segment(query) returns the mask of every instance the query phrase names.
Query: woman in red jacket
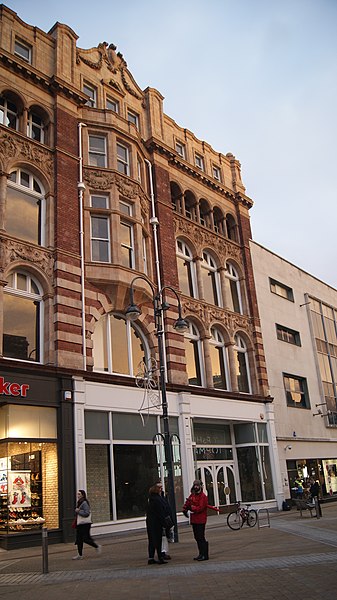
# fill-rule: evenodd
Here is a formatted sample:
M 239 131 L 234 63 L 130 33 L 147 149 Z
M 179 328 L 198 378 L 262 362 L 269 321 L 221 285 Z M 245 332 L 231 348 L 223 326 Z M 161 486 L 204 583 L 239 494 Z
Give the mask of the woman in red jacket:
M 198 547 L 199 555 L 193 560 L 204 561 L 209 559 L 208 544 L 205 538 L 205 529 L 207 518 L 208 499 L 202 489 L 202 482 L 198 480 L 195 480 L 192 487 L 190 496 L 187 498 L 183 507 L 183 514 L 187 517 L 190 510 L 190 520 L 193 530 L 194 537 Z

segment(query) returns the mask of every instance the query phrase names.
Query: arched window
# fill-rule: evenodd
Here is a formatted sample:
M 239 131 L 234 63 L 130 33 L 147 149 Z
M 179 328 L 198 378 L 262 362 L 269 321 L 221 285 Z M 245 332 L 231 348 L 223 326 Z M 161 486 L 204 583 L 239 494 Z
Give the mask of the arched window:
M 8 279 L 8 284 L 4 289 L 3 314 L 3 352 L 5 357 L 10 358 L 26 360 L 38 362 L 42 362 L 42 325 L 43 311 L 42 290 L 37 282 L 32 276 L 24 272 L 18 271 L 11 274 Z
M 196 220 L 196 200 L 194 196 L 191 192 L 187 190 L 184 195 L 185 211 L 185 216 L 190 219 L 192 220 Z
M 225 222 L 224 215 L 221 210 L 217 207 L 214 207 L 213 213 L 214 227 L 214 231 L 222 235 L 225 235 Z
M 235 339 L 234 353 L 235 359 L 235 365 L 239 392 L 251 393 L 251 385 L 249 364 L 247 347 L 242 337 L 236 334 Z
M 212 367 L 213 384 L 215 388 L 228 390 L 230 389 L 229 382 L 229 374 L 227 352 L 224 339 L 222 334 L 216 327 L 212 327 L 211 330 L 210 351 L 210 355 Z
M 204 372 L 202 354 L 202 345 L 199 333 L 196 327 L 193 323 L 189 322 L 189 328 L 184 336 L 185 346 L 186 366 L 189 385 L 202 386 L 204 385 Z
M 27 128 L 27 135 L 31 138 L 37 141 L 42 143 L 46 143 L 46 118 L 42 110 L 38 107 L 32 107 L 28 113 Z
M 237 226 L 236 222 L 234 218 L 231 214 L 227 214 L 226 217 L 226 232 L 227 236 L 229 239 L 237 242 L 238 241 L 237 230 Z
M 133 323 L 122 316 L 115 314 L 110 314 L 103 316 L 97 323 L 93 335 L 93 348 L 94 370 L 131 376 L 135 377 L 137 375 L 138 367 L 141 362 L 147 362 L 149 358 L 149 352 L 146 342 L 137 326 Z
M 18 110 L 17 106 L 14 102 L 9 100 L 7 97 L 1 96 L 0 99 L 0 124 L 4 125 L 15 130 L 18 130 L 19 126 Z
M 230 286 L 230 290 L 231 304 L 230 309 L 240 314 L 243 314 L 242 302 L 241 291 L 239 276 L 235 268 L 231 263 L 227 263 L 226 276 L 228 278 Z
M 203 284 L 204 296 L 204 300 L 210 304 L 218 306 L 222 306 L 222 303 L 220 289 L 220 282 L 219 275 L 215 261 L 211 255 L 207 252 L 203 252 L 203 259 L 201 263 L 201 272 Z
M 208 202 L 204 199 L 200 199 L 199 204 L 200 223 L 205 227 L 210 228 L 211 228 L 211 210 Z
M 193 261 L 192 252 L 184 241 L 178 239 L 176 243 L 177 261 L 178 272 L 179 282 L 180 289 L 182 294 L 192 297 L 197 298 L 196 273 L 195 268 L 195 264 Z
M 45 241 L 44 229 L 42 225 L 45 221 L 44 216 L 45 211 L 44 198 L 44 194 L 42 186 L 32 174 L 21 169 L 17 169 L 10 174 L 8 182 L 7 193 L 7 203 L 5 220 L 7 233 L 21 239 L 37 244 L 44 245 Z
M 173 210 L 178 213 L 182 213 L 182 192 L 178 185 L 174 182 L 171 182 L 170 186 L 171 190 L 171 202 Z

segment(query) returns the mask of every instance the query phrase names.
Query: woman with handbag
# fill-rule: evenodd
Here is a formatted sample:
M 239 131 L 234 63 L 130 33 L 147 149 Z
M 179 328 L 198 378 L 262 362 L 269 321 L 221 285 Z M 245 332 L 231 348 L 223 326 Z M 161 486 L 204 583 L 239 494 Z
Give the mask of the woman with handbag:
M 165 515 L 165 526 L 162 532 L 162 545 L 161 549 L 162 553 L 162 558 L 165 560 L 170 560 L 171 557 L 168 551 L 168 542 L 174 541 L 174 523 L 173 516 L 169 502 L 167 497 L 164 492 L 162 483 L 158 482 L 161 492 L 160 493 L 161 500 L 163 504 Z
M 101 546 L 96 543 L 91 537 L 90 532 L 92 522 L 90 505 L 84 490 L 79 490 L 76 497 L 78 498 L 75 510 L 76 518 L 76 539 L 75 543 L 78 549 L 78 554 L 72 560 L 79 560 L 83 558 L 83 544 L 85 543 L 95 548 L 98 554 L 101 552 Z
M 162 485 L 157 483 L 150 488 L 149 493 L 146 515 L 146 523 L 148 539 L 148 564 L 167 564 L 162 555 L 162 532 L 166 525 L 165 518 L 167 514 L 161 497 Z M 158 560 L 154 560 L 155 553 L 156 551 Z

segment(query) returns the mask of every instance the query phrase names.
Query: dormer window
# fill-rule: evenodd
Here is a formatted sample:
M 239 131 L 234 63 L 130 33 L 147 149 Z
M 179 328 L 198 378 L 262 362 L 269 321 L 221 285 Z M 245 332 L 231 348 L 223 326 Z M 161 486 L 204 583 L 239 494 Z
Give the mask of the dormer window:
M 139 118 L 138 114 L 130 110 L 128 110 L 127 114 L 127 118 L 128 122 L 133 124 L 138 130 L 139 128 Z
M 186 148 L 184 144 L 178 141 L 177 140 L 175 148 L 178 155 L 182 157 L 184 159 L 186 159 Z
M 213 165 L 213 170 L 212 168 L 213 174 L 213 178 L 217 180 L 217 181 L 221 181 L 221 172 L 219 167 Z
M 106 101 L 106 108 L 109 110 L 111 110 L 116 113 L 119 113 L 119 102 L 116 100 L 112 98 L 107 98 Z
M 28 63 L 31 64 L 32 54 L 32 50 L 31 46 L 22 41 L 17 39 L 18 40 L 15 40 L 14 50 L 14 54 L 22 59 Z
M 195 163 L 196 167 L 203 171 L 204 171 L 204 160 L 202 156 L 198 154 L 196 154 L 195 157 Z
M 86 101 L 86 106 L 89 106 L 93 108 L 96 108 L 97 104 L 97 92 L 96 88 L 84 82 L 83 87 L 83 91 L 89 98 L 87 102 Z

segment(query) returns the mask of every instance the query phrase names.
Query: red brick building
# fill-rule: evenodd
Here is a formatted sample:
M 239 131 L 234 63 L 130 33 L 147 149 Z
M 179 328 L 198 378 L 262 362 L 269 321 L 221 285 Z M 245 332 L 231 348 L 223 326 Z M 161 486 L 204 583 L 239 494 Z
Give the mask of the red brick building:
M 174 468 L 175 496 L 178 512 L 196 473 L 203 479 L 212 504 L 230 504 L 239 499 L 276 505 L 280 488 L 272 442 L 275 438 L 272 403 L 269 394 L 249 245 L 251 201 L 241 180 L 240 162 L 230 153 L 220 154 L 164 114 L 162 95 L 151 87 L 141 91 L 117 47 L 104 42 L 91 49 L 79 48 L 75 31 L 59 22 L 47 33 L 22 22 L 17 14 L 2 5 L 0 15 L 0 169 L 1 366 L 8 380 L 38 386 L 26 396 L 7 396 L 0 410 L 0 459 L 4 482 L 1 509 L 0 535 L 6 540 L 29 537 L 39 517 L 56 536 L 68 537 L 76 486 L 87 489 L 94 510 L 96 533 L 142 526 L 148 486 L 157 479 L 168 479 L 162 444 L 162 396 L 157 386 L 159 376 L 158 331 L 162 326 L 153 313 L 158 291 L 164 326 L 164 360 Z M 12 490 L 16 459 L 26 480 L 26 512 L 17 511 Z M 18 406 L 39 411 L 30 422 L 41 421 L 41 428 L 23 428 L 15 411 Z M 56 487 L 60 491 L 57 517 L 50 515 L 47 502 Z M 125 312 L 132 298 L 142 311 L 135 322 L 125 318 Z M 179 306 L 189 326 L 185 334 L 174 330 Z M 51 451 L 58 466 L 53 478 L 46 476 Z M 50 397 L 44 388 L 50 377 L 56 390 Z M 32 463 L 34 452 L 39 452 L 39 468 Z M 42 485 L 34 492 L 35 472 Z M 27 445 L 27 452 L 21 452 L 22 441 Z

